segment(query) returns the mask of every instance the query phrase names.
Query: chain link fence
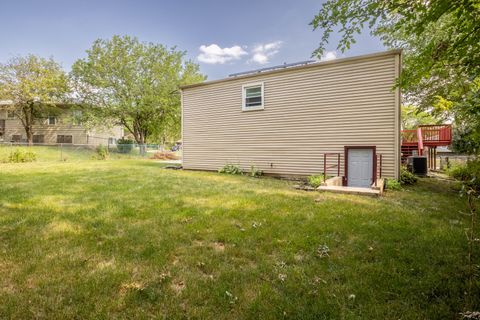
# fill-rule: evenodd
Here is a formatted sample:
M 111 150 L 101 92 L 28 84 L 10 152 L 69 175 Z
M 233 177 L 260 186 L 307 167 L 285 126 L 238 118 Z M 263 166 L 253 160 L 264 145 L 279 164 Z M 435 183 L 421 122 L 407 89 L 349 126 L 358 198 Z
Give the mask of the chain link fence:
M 78 161 L 101 160 L 147 159 L 159 161 L 166 161 L 176 163 L 180 163 L 182 154 L 181 147 L 172 143 L 164 145 L 154 144 L 123 144 L 109 143 L 96 145 L 86 144 L 70 144 L 64 143 L 54 144 L 1 142 L 0 145 L 0 163 L 19 162 L 50 162 L 69 161 L 74 162 Z

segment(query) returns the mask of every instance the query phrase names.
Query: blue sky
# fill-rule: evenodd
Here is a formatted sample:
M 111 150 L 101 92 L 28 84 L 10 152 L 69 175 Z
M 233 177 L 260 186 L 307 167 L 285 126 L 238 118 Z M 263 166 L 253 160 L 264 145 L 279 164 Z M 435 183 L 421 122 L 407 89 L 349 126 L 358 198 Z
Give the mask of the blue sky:
M 75 60 L 85 56 L 85 52 L 96 38 L 108 38 L 115 34 L 136 36 L 142 41 L 161 43 L 170 46 L 176 45 L 179 49 L 187 51 L 189 58 L 199 62 L 202 71 L 210 79 L 223 78 L 232 73 L 309 59 L 321 36 L 321 31 L 313 32 L 308 24 L 321 6 L 322 1 L 308 0 L 285 1 L 281 0 L 233 1 L 180 1 L 150 1 L 144 0 L 130 1 L 114 0 L 102 1 L 80 0 L 76 1 L 58 0 L 30 1 L 16 1 L 0 0 L 0 15 L 2 23 L 0 30 L 0 62 L 4 62 L 13 56 L 31 53 L 47 57 L 52 56 L 63 65 L 67 72 Z M 384 50 L 382 43 L 365 32 L 358 39 L 358 43 L 344 54 L 335 51 L 337 35 L 331 39 L 326 59 L 370 53 Z

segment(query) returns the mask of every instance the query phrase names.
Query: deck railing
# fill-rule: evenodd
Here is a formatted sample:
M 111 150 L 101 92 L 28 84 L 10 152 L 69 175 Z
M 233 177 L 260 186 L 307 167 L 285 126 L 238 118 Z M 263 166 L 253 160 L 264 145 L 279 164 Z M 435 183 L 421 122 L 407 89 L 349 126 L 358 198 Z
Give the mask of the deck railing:
M 426 146 L 430 143 L 443 143 L 447 145 L 451 143 L 452 135 L 452 130 L 451 125 L 421 125 L 418 129 L 410 130 L 402 130 L 401 137 L 402 135 L 402 143 L 418 143 L 419 141 L 418 136 L 419 138 L 418 132 L 421 132 L 421 140 Z

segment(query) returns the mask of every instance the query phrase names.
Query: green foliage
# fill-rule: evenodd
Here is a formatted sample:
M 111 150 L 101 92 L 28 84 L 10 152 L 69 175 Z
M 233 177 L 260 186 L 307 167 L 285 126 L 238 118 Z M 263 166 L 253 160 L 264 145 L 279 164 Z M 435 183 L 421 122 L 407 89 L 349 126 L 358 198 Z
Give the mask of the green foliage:
M 403 185 L 411 185 L 415 184 L 418 180 L 417 176 L 416 176 L 405 168 L 405 167 L 402 166 L 401 168 L 400 175 L 400 183 Z
M 96 147 L 96 159 L 101 160 L 107 160 L 109 156 L 109 152 L 108 147 L 107 147 L 103 145 L 100 145 Z
M 226 164 L 226 165 L 218 170 L 219 173 L 222 173 L 235 175 L 239 175 L 243 174 L 243 172 L 240 167 L 239 165 L 230 164 Z
M 469 129 L 469 134 L 462 137 L 474 141 L 480 137 L 480 22 L 480 2 L 476 0 L 457 1 L 445 0 L 428 1 L 380 0 L 330 0 L 323 3 L 320 10 L 311 23 L 314 29 L 322 29 L 322 38 L 318 48 L 313 54 L 318 57 L 322 57 L 331 34 L 339 28 L 340 38 L 337 49 L 343 51 L 347 50 L 355 41 L 355 37 L 367 27 L 372 35 L 379 37 L 387 48 L 403 48 L 402 75 L 397 84 L 401 86 L 405 100 L 417 106 L 421 110 L 443 118 L 453 119 L 455 124 Z M 467 151 L 478 155 L 479 149 Z
M 319 187 L 324 180 L 324 178 L 323 174 L 319 174 L 321 175 L 312 175 L 307 178 L 308 182 L 309 185 L 315 188 Z
M 134 141 L 129 139 L 123 138 L 117 140 L 117 150 L 119 153 L 123 153 L 126 154 L 131 152 L 135 143 Z
M 450 168 L 447 169 L 446 173 L 451 177 L 461 181 L 468 187 L 470 187 L 480 192 L 480 162 L 479 158 L 474 160 L 470 160 L 465 163 L 456 163 L 452 164 Z
M 433 113 L 425 111 L 413 105 L 402 105 L 401 110 L 401 115 L 402 129 L 416 129 L 419 125 L 438 124 L 443 123 L 444 119 L 438 116 L 435 116 Z
M 21 122 L 25 130 L 26 135 L 29 142 L 33 142 L 33 126 L 36 121 L 49 115 L 54 115 L 60 111 L 58 104 L 65 103 L 67 94 L 70 90 L 68 83 L 67 77 L 60 65 L 51 58 L 46 59 L 33 55 L 29 55 L 25 57 L 17 57 L 10 59 L 6 64 L 0 64 L 0 100 L 7 100 L 12 102 L 10 109 Z
M 7 162 L 12 163 L 23 163 L 36 161 L 37 155 L 33 152 L 21 149 L 16 149 L 10 153 L 8 157 Z
M 159 44 L 141 42 L 136 38 L 125 36 L 114 36 L 109 40 L 97 39 L 87 53 L 87 57 L 76 61 L 72 67 L 71 75 L 76 85 L 75 90 L 83 103 L 89 106 L 86 116 L 90 123 L 100 124 L 111 123 L 121 123 L 134 137 L 137 143 L 144 144 L 149 137 L 168 136 L 178 136 L 181 116 L 179 86 L 202 81 L 206 78 L 199 73 L 199 65 L 185 59 L 186 53 L 175 48 L 168 48 Z
M 401 182 L 395 179 L 386 179 L 386 183 L 385 188 L 389 190 L 400 190 L 402 189 L 401 184 Z
M 250 167 L 249 175 L 252 177 L 259 177 L 263 175 L 263 171 L 259 169 L 252 165 Z

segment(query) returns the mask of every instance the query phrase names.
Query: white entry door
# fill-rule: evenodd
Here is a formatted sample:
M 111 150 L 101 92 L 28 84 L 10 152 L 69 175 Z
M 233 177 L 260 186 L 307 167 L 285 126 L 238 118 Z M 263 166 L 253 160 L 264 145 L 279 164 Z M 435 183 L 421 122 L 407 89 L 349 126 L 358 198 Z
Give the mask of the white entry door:
M 348 169 L 347 178 L 348 186 L 357 187 L 370 187 L 372 183 L 373 163 L 373 149 L 348 149 Z

